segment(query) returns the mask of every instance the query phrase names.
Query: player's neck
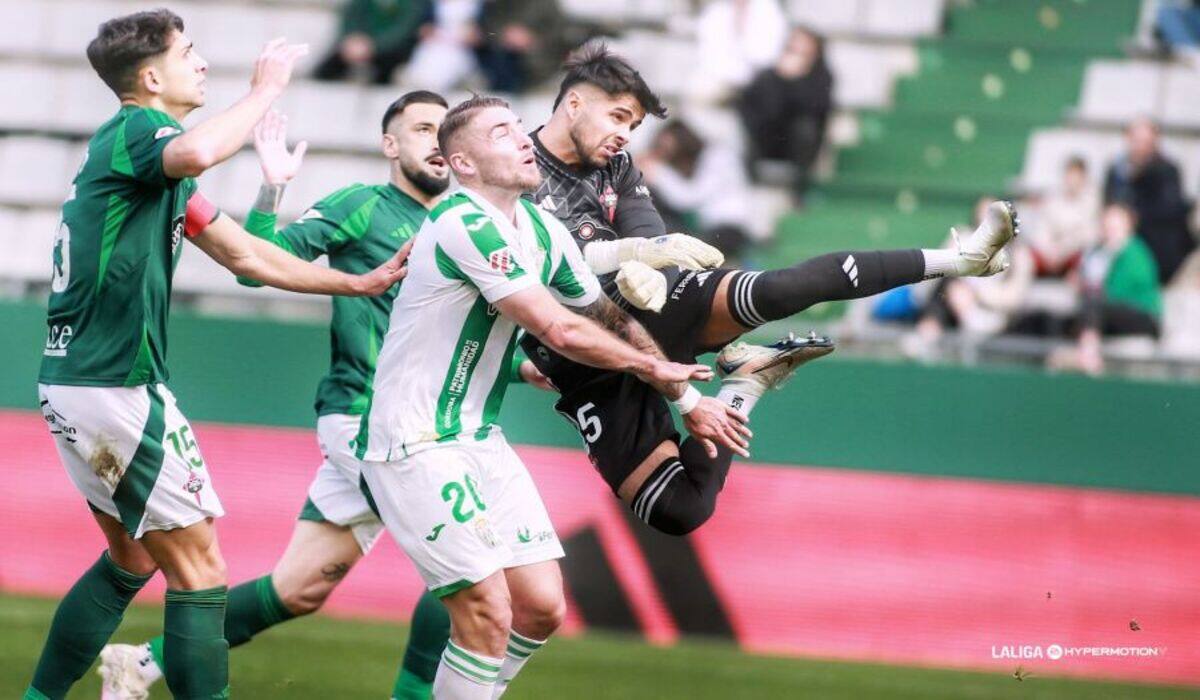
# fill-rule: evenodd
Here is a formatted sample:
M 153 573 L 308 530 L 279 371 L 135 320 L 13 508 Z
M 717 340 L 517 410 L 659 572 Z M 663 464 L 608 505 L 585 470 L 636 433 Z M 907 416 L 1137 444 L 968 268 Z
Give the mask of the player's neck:
M 569 127 L 565 120 L 559 120 L 554 114 L 549 121 L 537 132 L 538 139 L 547 151 L 561 162 L 567 165 L 575 167 L 580 165 L 578 154 L 570 135 Z
M 430 209 L 440 195 L 430 195 L 414 185 L 410 180 L 401 173 L 397 165 L 393 162 L 392 167 L 391 182 L 396 188 L 420 204 L 426 209 Z
M 463 183 L 465 187 L 478 194 L 499 210 L 509 221 L 515 225 L 515 213 L 517 201 L 520 197 L 521 192 L 510 188 L 502 188 L 488 185 L 478 181 Z
M 178 122 L 182 122 L 192 109 L 190 106 L 174 105 L 169 105 L 158 95 L 127 95 L 121 99 L 122 106 L 136 106 L 154 109 L 169 115 Z

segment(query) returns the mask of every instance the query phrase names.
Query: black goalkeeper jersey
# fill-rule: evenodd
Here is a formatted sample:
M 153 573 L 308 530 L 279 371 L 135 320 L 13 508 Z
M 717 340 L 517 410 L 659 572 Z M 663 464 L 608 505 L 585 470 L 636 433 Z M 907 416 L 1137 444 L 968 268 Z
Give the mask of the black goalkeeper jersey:
M 531 135 L 535 148 L 537 163 L 544 180 L 532 195 L 532 200 L 563 222 L 581 248 L 591 241 L 635 237 L 652 237 L 666 234 L 665 224 L 653 204 L 641 174 L 626 151 L 621 151 L 601 169 L 583 168 L 565 164 L 543 147 L 536 130 Z

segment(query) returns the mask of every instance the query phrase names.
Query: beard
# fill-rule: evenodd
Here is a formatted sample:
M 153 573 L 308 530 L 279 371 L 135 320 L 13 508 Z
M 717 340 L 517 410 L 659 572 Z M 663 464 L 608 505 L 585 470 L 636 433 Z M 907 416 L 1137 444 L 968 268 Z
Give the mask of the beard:
M 438 177 L 424 170 L 418 165 L 401 159 L 400 169 L 405 178 L 424 194 L 433 197 L 441 194 L 449 188 L 449 172 L 443 177 Z
M 603 168 L 607 165 L 607 161 L 599 158 L 595 154 L 600 144 L 594 144 L 591 148 L 586 145 L 577 124 L 571 127 L 568 133 L 577 157 L 580 163 L 586 167 L 592 169 L 599 169 Z

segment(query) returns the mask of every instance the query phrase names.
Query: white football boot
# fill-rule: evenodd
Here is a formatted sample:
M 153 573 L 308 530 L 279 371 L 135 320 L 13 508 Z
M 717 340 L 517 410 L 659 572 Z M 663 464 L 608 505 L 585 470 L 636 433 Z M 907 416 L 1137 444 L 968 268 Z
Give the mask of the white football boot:
M 798 366 L 832 353 L 836 347 L 831 340 L 811 333 L 806 338 L 798 338 L 790 332 L 786 337 L 770 345 L 755 345 L 740 341 L 729 344 L 722 349 L 716 359 L 717 372 L 722 380 L 722 386 L 735 386 L 738 391 L 761 397 L 766 390 L 781 387 Z

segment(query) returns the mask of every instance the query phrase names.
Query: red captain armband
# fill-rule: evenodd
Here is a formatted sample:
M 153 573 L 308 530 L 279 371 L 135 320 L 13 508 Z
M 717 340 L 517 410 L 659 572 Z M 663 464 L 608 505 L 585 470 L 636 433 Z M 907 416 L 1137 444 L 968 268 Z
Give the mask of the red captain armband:
M 195 237 L 212 223 L 220 213 L 218 209 L 197 190 L 189 199 L 187 203 L 184 234 L 189 238 Z

